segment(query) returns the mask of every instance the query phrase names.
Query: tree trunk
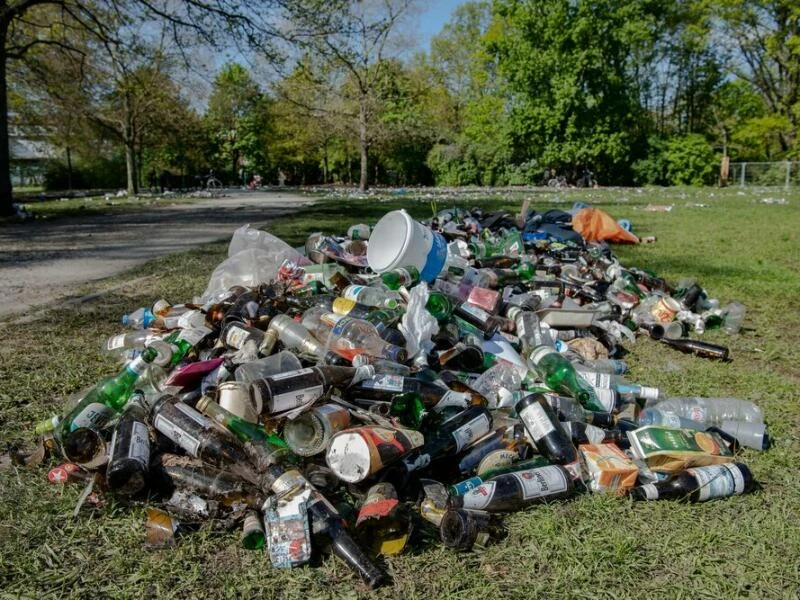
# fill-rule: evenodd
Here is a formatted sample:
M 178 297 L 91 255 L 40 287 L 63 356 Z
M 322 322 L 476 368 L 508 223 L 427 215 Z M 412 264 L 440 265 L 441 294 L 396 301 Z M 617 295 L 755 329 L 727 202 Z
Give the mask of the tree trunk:
M 328 178 L 328 140 L 326 139 L 324 143 L 323 150 L 323 185 L 327 184 Z
M 66 150 L 67 174 L 67 181 L 68 191 L 72 192 L 73 186 L 73 170 L 71 153 L 71 149 L 69 145 L 67 145 Z
M 136 158 L 134 141 L 126 136 L 124 140 L 126 160 L 127 184 L 127 192 L 129 196 L 134 196 L 138 193 L 136 178 Z
M 0 28 L 0 217 L 14 215 L 11 176 L 8 117 L 7 80 L 6 75 L 6 59 L 5 44 L 8 28 L 8 23 L 1 23 Z
M 359 115 L 359 135 L 360 157 L 360 177 L 359 190 L 363 192 L 367 190 L 368 186 L 368 151 L 369 147 L 368 142 L 367 116 L 365 102 L 362 100 L 360 104 Z

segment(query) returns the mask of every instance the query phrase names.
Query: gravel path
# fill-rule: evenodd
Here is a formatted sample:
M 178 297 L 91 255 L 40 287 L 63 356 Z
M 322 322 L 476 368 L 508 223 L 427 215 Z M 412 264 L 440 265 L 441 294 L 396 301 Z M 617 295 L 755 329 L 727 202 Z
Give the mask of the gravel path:
M 64 218 L 53 221 L 33 221 L 0 227 L 0 320 L 75 293 L 80 284 L 121 273 L 154 258 L 184 251 L 205 243 L 230 237 L 237 227 L 249 223 L 254 226 L 262 225 L 274 217 L 289 214 L 298 207 L 311 203 L 311 199 L 297 194 L 278 192 L 244 192 L 234 191 L 221 198 L 196 201 L 192 203 L 157 207 L 140 212 Z

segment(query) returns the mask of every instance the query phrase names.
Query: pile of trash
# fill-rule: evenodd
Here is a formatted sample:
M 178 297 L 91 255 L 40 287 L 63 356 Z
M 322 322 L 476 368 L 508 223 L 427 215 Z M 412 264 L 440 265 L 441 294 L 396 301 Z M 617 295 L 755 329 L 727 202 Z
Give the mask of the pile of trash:
M 444 546 L 463 551 L 493 543 L 505 536 L 502 514 L 584 493 L 610 493 L 639 500 L 678 499 L 701 501 L 748 492 L 755 484 L 746 464 L 737 461 L 740 447 L 764 450 L 768 440 L 761 410 L 749 401 L 730 398 L 670 397 L 664 390 L 625 380 L 624 346 L 644 334 L 674 349 L 713 359 L 730 360 L 728 348 L 685 337 L 718 327 L 733 335 L 741 328 L 746 309 L 737 302 L 722 306 L 692 279 L 672 285 L 652 272 L 620 264 L 605 242 L 587 242 L 610 230 L 623 241 L 635 241 L 628 222 L 623 227 L 587 207 L 537 214 L 525 208 L 520 215 L 445 209 L 423 224 L 401 210 L 389 212 L 374 225 L 354 224 L 344 237 L 315 232 L 300 251 L 264 231 L 243 227 L 232 236 L 228 258 L 216 268 L 203 295 L 181 305 L 159 300 L 122 318 L 127 330 L 109 339 L 104 349 L 125 363 L 119 373 L 102 381 L 36 430 L 67 462 L 50 471 L 51 482 L 81 481 L 87 484 L 80 502 L 102 503 L 104 495 L 148 500 L 147 545 L 154 548 L 174 545 L 176 534 L 202 526 L 241 527 L 244 547 L 266 550 L 275 568 L 307 564 L 313 552 L 327 547 L 373 587 L 387 581 L 374 556 L 400 554 L 423 529 L 435 527 Z M 592 234 L 577 234 L 573 222 Z

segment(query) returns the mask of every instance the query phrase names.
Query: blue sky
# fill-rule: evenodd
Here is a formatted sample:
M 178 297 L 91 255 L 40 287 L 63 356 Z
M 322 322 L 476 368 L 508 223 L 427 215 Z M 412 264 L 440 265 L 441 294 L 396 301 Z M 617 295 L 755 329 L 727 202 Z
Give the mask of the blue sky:
M 449 19 L 452 12 L 458 5 L 462 4 L 466 0 L 423 0 L 420 4 L 422 6 L 419 21 L 419 27 L 418 32 L 421 38 L 420 43 L 421 48 L 425 50 L 429 50 L 429 43 L 431 38 L 440 31 L 443 26 Z

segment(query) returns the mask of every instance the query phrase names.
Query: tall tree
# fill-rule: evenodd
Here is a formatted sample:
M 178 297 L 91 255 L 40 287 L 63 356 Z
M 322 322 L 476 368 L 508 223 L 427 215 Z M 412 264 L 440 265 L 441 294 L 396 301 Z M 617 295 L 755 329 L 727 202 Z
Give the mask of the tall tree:
M 133 36 L 144 31 L 155 22 L 166 24 L 178 46 L 185 49 L 198 38 L 210 44 L 228 43 L 236 39 L 260 50 L 269 56 L 275 56 L 271 43 L 279 33 L 276 27 L 275 8 L 281 4 L 280 0 L 268 0 L 255 4 L 245 0 L 186 0 L 179 2 L 172 0 L 1 0 L 0 5 L 0 216 L 14 215 L 8 141 L 8 91 L 7 70 L 8 60 L 23 59 L 31 49 L 45 45 L 72 49 L 72 39 L 76 31 L 85 32 L 104 44 L 118 40 L 120 31 L 108 19 L 126 22 L 122 32 Z
M 735 75 L 751 84 L 761 95 L 769 112 L 769 120 L 780 127 L 778 138 L 782 152 L 798 154 L 798 127 L 800 123 L 800 4 L 794 0 L 720 0 L 720 16 L 723 24 L 724 38 L 733 42 L 734 46 L 732 68 Z
M 309 10 L 305 1 L 299 1 L 289 5 L 293 27 L 288 36 L 305 51 L 311 52 L 333 70 L 338 71 L 349 84 L 341 88 L 354 105 L 354 109 L 345 109 L 339 117 L 353 119 L 357 126 L 360 157 L 360 174 L 359 189 L 364 190 L 368 187 L 369 173 L 369 154 L 374 141 L 374 131 L 380 108 L 380 85 L 389 63 L 386 59 L 403 49 L 391 45 L 404 18 L 408 15 L 415 0 L 362 0 L 358 2 L 349 2 L 338 0 L 327 4 L 315 12 Z
M 224 65 L 214 80 L 206 114 L 206 122 L 217 149 L 217 155 L 235 180 L 241 168 L 248 165 L 264 162 L 265 143 L 263 137 L 266 127 L 266 99 L 258 85 L 243 66 L 237 63 L 229 63 Z

